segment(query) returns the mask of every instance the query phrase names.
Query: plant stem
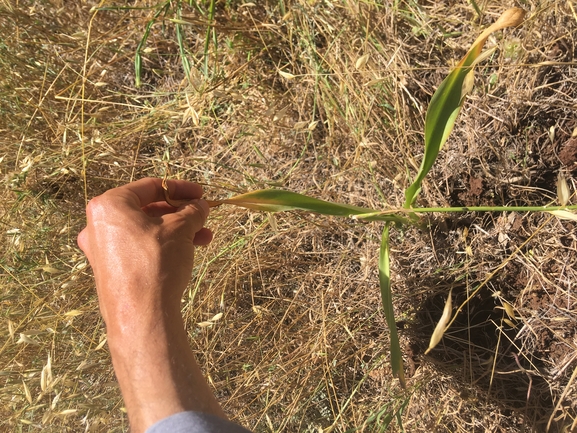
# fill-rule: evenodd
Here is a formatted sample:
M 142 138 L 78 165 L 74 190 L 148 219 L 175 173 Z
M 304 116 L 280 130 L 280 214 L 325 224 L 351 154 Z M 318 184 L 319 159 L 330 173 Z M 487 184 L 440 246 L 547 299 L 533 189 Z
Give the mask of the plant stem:
M 423 208 L 397 208 L 381 211 L 376 211 L 368 213 L 351 215 L 353 219 L 369 221 L 390 221 L 394 219 L 390 217 L 395 215 L 399 218 L 398 214 L 403 213 L 408 214 L 410 219 L 403 221 L 397 221 L 404 224 L 418 223 L 420 219 L 415 215 L 421 213 L 480 212 L 541 212 L 564 211 L 573 211 L 577 210 L 577 205 L 571 205 L 569 206 L 484 206 L 462 207 L 445 207 Z
M 214 25 L 215 4 L 215 0 L 211 0 L 209 7 L 208 16 L 208 25 L 205 37 L 204 52 L 204 75 L 208 78 L 209 54 L 209 49 L 211 32 L 215 32 Z
M 446 207 L 424 208 L 415 208 L 407 209 L 408 212 L 421 213 L 432 213 L 437 212 L 441 213 L 456 212 L 530 212 L 543 211 L 545 212 L 561 210 L 577 210 L 577 205 L 572 205 L 570 206 L 483 206 L 461 207 Z

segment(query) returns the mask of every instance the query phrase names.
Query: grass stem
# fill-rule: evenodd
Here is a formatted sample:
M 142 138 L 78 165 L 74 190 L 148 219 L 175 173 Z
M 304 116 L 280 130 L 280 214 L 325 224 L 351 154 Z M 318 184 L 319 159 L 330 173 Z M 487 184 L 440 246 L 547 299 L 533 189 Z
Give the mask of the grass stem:
M 561 210 L 577 210 L 577 205 L 572 205 L 570 206 L 496 206 L 448 207 L 417 208 L 413 208 L 407 211 L 418 213 L 439 213 L 462 212 L 536 212 L 540 211 L 547 212 Z

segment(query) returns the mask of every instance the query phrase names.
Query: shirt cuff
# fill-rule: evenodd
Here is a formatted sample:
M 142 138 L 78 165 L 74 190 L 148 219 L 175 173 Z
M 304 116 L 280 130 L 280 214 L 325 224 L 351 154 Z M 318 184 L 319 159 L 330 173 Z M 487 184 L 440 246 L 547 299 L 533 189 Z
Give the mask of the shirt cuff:
M 198 412 L 188 411 L 174 414 L 157 422 L 147 429 L 145 433 L 250 433 L 250 431 L 236 424 L 213 415 Z

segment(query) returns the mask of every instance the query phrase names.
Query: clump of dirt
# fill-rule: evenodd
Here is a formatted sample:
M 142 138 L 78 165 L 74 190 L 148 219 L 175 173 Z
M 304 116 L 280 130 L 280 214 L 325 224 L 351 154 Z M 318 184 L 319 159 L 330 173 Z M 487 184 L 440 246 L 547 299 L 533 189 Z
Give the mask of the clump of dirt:
M 468 183 L 468 188 L 464 191 L 458 193 L 458 197 L 465 206 L 476 206 L 480 205 L 480 201 L 483 194 L 486 190 L 483 179 L 479 177 L 471 176 Z
M 559 154 L 559 158 L 563 165 L 565 165 L 569 170 L 573 171 L 577 171 L 577 137 L 573 137 L 566 142 L 562 148 Z

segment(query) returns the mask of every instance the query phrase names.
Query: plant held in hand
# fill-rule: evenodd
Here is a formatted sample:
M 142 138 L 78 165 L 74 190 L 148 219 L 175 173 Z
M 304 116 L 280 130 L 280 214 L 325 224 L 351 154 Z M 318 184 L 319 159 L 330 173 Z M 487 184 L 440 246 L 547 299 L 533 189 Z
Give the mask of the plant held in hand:
M 390 261 L 389 232 L 392 224 L 403 225 L 420 225 L 418 214 L 448 212 L 549 212 L 561 218 L 577 220 L 577 215 L 571 211 L 577 209 L 577 206 L 567 206 L 569 193 L 567 185 L 560 178 L 558 186 L 560 206 L 494 206 L 427 208 L 413 207 L 421 188 L 422 182 L 432 167 L 438 155 L 449 136 L 466 97 L 473 87 L 475 65 L 490 55 L 493 50 L 482 52 L 483 46 L 491 33 L 505 28 L 521 25 L 526 12 L 518 8 L 513 8 L 504 12 L 499 19 L 479 36 L 465 56 L 443 81 L 431 99 L 427 112 L 425 124 L 425 149 L 420 168 L 412 183 L 405 191 L 405 203 L 403 208 L 378 210 L 330 202 L 288 191 L 276 189 L 259 190 L 235 196 L 224 200 L 208 202 L 211 207 L 228 204 L 259 211 L 274 212 L 300 210 L 326 215 L 348 217 L 358 220 L 385 222 L 381 242 L 379 264 L 379 278 L 383 307 L 388 328 L 390 332 L 390 347 L 391 363 L 393 374 L 399 378 L 401 385 L 405 386 L 404 372 L 401 349 L 395 322 L 390 279 Z M 427 352 L 433 349 L 441 340 L 446 329 L 450 326 L 452 309 L 451 293 L 449 293 L 442 317 L 433 334 Z M 177 200 L 172 200 L 166 182 L 163 182 L 166 201 L 173 206 L 178 207 L 185 203 Z

